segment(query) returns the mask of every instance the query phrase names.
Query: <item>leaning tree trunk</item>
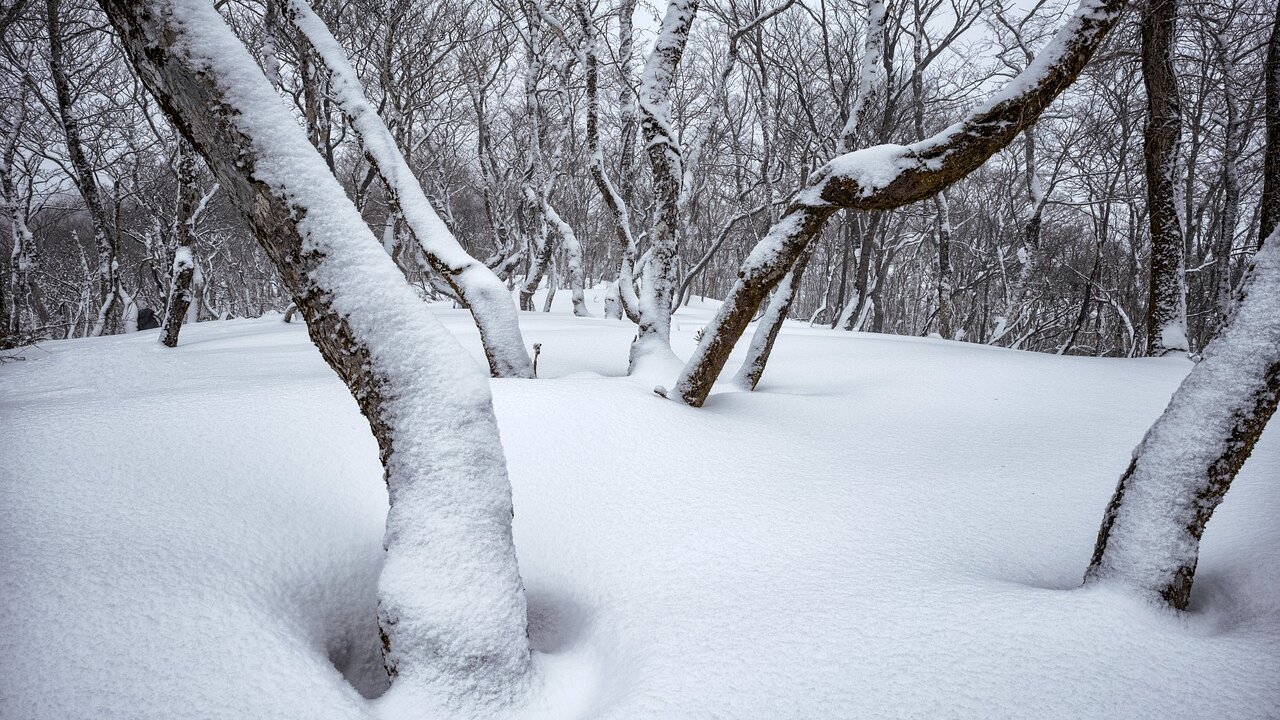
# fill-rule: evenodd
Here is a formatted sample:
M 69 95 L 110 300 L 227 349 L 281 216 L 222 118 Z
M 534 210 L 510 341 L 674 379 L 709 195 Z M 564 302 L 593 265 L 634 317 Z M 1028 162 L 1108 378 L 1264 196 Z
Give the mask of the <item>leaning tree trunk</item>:
M 1186 326 L 1185 255 L 1181 220 L 1179 216 L 1177 187 L 1180 171 L 1181 115 L 1177 79 L 1172 57 L 1176 32 L 1177 0 L 1146 0 L 1142 16 L 1142 66 L 1147 95 L 1148 114 L 1144 134 L 1144 148 L 1151 249 L 1147 320 L 1147 355 L 1156 356 L 1188 349 Z
M 800 288 L 804 273 L 811 258 L 813 249 L 812 244 L 801 256 L 783 281 L 777 286 L 753 337 L 746 357 L 735 378 L 736 383 L 749 390 L 754 390 L 759 383 L 777 338 L 787 318 L 791 306 Z
M 431 268 L 445 280 L 454 293 L 472 312 L 493 377 L 532 378 L 532 363 L 524 346 L 516 309 L 504 285 L 490 269 L 466 252 L 436 212 L 406 161 L 393 136 L 366 97 L 361 83 L 343 49 L 323 22 L 303 0 L 286 0 L 288 17 L 305 37 L 329 72 L 331 93 L 358 133 L 367 157 L 383 179 L 391 206 L 401 214 Z
M 971 173 L 1033 123 L 1052 101 L 1074 82 L 1126 6 L 1128 0 L 1081 0 L 1073 16 L 1030 65 L 992 98 L 971 112 L 962 122 L 911 146 L 881 145 L 840 156 L 812 174 L 809 184 L 796 195 L 785 213 L 747 257 L 732 288 L 714 319 L 704 328 L 702 340 L 677 381 L 673 391 L 687 404 L 701 407 L 737 341 L 765 298 L 784 276 L 834 212 L 842 208 L 857 210 L 888 210 L 928 198 Z
M 510 488 L 486 379 L 463 348 L 421 304 L 241 43 L 206 0 L 100 0 L 138 73 L 178 131 L 200 152 L 278 270 L 307 323 L 311 339 L 354 396 L 378 441 L 390 500 L 385 543 L 388 552 L 379 582 L 379 617 L 392 689 L 430 715 L 461 704 L 492 715 L 523 698 L 532 678 L 524 595 L 512 541 Z
M 191 286 L 195 271 L 194 247 L 196 211 L 199 200 L 199 189 L 197 183 L 197 171 L 195 154 L 186 142 L 179 140 L 178 179 L 180 196 L 175 226 L 177 241 L 171 265 L 170 283 L 161 340 L 163 345 L 172 348 L 177 346 L 181 327 L 187 315 L 192 299 Z
M 1085 583 L 1110 583 L 1122 585 L 1181 610 L 1187 607 L 1197 564 L 1200 539 L 1211 516 L 1255 446 L 1280 399 L 1280 232 L 1274 232 L 1254 257 L 1232 317 L 1204 351 L 1204 359 L 1194 367 L 1135 451 L 1106 511 Z
M 568 270 L 568 283 L 571 294 L 574 315 L 580 317 L 592 317 L 586 305 L 584 288 L 585 280 L 583 265 L 583 254 L 581 245 L 572 227 L 547 203 L 544 207 L 544 214 L 560 240 L 560 245 L 565 253 Z M 554 292 L 553 285 L 549 290 L 548 299 Z
M 49 67 L 55 89 L 57 111 L 72 168 L 72 179 L 86 205 L 94 231 L 94 242 L 98 255 L 98 297 L 101 302 L 90 336 L 96 336 L 117 331 L 121 326 L 120 280 L 117 268 L 117 250 L 116 235 L 111 229 L 111 222 L 102 201 L 95 173 L 84 150 L 79 121 L 75 114 L 71 92 L 71 84 L 66 72 L 63 31 L 61 23 L 61 0 L 47 0 L 47 25 L 50 46 Z
M 1277 206 L 1268 211 L 1266 187 L 1280 194 L 1280 179 L 1280 9 L 1278 5 L 1266 69 L 1268 138 L 1264 164 L 1263 228 L 1270 224 L 1269 236 L 1255 256 L 1241 285 L 1240 298 L 1225 325 L 1204 350 L 1204 359 L 1194 367 L 1137 449 L 1107 508 L 1085 579 L 1087 584 L 1111 583 L 1129 587 L 1143 595 L 1182 610 L 1188 605 L 1198 559 L 1199 543 L 1209 519 L 1258 441 L 1280 398 L 1280 233 L 1275 226 Z

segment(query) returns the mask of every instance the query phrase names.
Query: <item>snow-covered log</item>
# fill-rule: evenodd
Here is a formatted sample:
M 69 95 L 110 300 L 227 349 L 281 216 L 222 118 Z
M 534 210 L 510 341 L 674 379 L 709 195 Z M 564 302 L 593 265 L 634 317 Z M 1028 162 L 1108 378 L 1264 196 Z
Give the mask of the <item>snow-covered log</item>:
M 532 367 L 519 327 L 516 309 L 504 285 L 490 269 L 467 253 L 435 211 L 409 167 L 389 130 L 365 95 L 363 87 L 345 52 L 324 23 L 304 0 L 287 0 L 287 16 L 308 41 L 330 73 L 330 92 L 359 134 L 364 151 L 383 179 L 392 204 L 403 217 L 432 269 L 438 273 L 470 310 L 479 330 L 491 373 L 495 377 L 532 377 Z
M 379 585 L 379 620 L 385 643 L 385 662 L 394 682 L 384 703 L 396 696 L 420 708 L 424 717 L 443 714 L 441 709 L 463 705 L 500 714 L 498 708 L 521 702 L 533 676 L 527 633 L 526 605 L 511 535 L 511 492 L 486 378 L 462 347 L 419 301 L 247 51 L 207 0 L 101 0 L 138 74 L 171 121 L 204 158 L 278 270 L 306 321 L 312 341 L 353 393 L 379 444 L 390 501 L 385 540 L 387 554 Z
M 812 175 L 809 185 L 796 194 L 786 212 L 749 254 L 720 310 L 704 330 L 701 342 L 672 389 L 686 403 L 698 407 L 704 402 L 734 346 L 768 294 L 785 275 L 831 215 L 841 208 L 864 211 L 892 209 L 928 198 L 972 172 L 1034 122 L 1060 93 L 1072 84 L 1127 6 L 1126 0 L 1082 0 L 1069 20 L 1023 72 L 961 121 L 933 136 L 908 146 L 885 144 L 838 156 Z
M 1185 256 L 1182 219 L 1179 215 L 1179 184 L 1183 169 L 1181 165 L 1181 115 L 1178 85 L 1172 57 L 1176 31 L 1177 0 L 1146 0 L 1141 21 L 1143 77 L 1146 89 L 1148 113 L 1144 133 L 1144 150 L 1151 249 L 1147 321 L 1147 354 L 1154 356 L 1188 350 L 1186 323 Z
M 1143 438 L 1106 511 L 1085 582 L 1119 584 L 1180 609 L 1187 607 L 1196 569 L 1201 537 L 1211 516 L 1254 447 L 1280 399 L 1280 232 L 1274 231 L 1252 261 L 1233 314 L 1171 399 L 1168 407 Z

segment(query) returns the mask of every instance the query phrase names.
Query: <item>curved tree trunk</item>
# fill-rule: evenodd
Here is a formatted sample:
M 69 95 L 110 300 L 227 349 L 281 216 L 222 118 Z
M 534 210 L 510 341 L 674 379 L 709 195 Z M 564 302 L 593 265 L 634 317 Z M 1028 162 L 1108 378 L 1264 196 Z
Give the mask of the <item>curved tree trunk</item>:
M 278 270 L 305 319 L 313 342 L 351 391 L 379 443 L 390 500 L 385 543 L 388 555 L 379 582 L 379 617 L 393 689 L 430 715 L 459 704 L 489 708 L 491 716 L 523 699 L 532 679 L 524 596 L 511 535 L 511 493 L 486 379 L 460 345 L 420 303 L 250 56 L 213 7 L 203 0 L 100 0 L 140 76 L 171 121 L 204 158 Z
M 889 210 L 930 197 L 969 174 L 1030 126 L 1058 95 L 1074 82 L 1128 3 L 1124 0 L 1082 0 L 1071 18 L 1030 65 L 995 96 L 972 111 L 966 119 L 935 136 L 909 146 L 881 145 L 840 156 L 813 174 L 808 185 L 794 197 L 788 209 L 747 258 L 734 285 L 717 314 L 704 330 L 702 341 L 677 380 L 674 391 L 685 403 L 701 407 L 736 343 L 761 304 L 836 210 Z
M 544 213 L 560 240 L 560 244 L 565 253 L 568 270 L 568 282 L 572 297 L 572 305 L 575 316 L 582 317 L 591 317 L 590 313 L 586 306 L 584 289 L 585 281 L 582 248 L 572 228 L 548 203 L 544 208 Z M 548 297 L 555 291 L 551 287 Z

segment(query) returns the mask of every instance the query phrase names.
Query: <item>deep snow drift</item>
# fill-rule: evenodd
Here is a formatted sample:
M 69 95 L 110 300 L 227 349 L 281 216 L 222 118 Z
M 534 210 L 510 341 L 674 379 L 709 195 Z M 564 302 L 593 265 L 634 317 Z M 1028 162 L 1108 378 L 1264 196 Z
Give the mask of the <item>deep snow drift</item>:
M 698 411 L 653 395 L 653 378 L 624 378 L 631 324 L 568 316 L 568 292 L 561 313 L 522 313 L 525 339 L 542 345 L 538 381 L 498 380 L 492 384 L 514 489 L 516 545 L 529 596 L 532 638 L 547 685 L 530 717 L 561 718 L 1276 718 L 1280 708 L 1280 432 L 1271 427 L 1206 532 L 1191 612 L 1176 617 L 1108 590 L 1078 590 L 1106 503 L 1134 447 L 1190 366 L 1186 361 L 1064 358 L 949 342 L 787 327 L 758 392 L 720 392 Z M 273 317 L 188 326 L 176 352 L 159 346 L 156 332 L 45 344 L 0 372 L 0 718 L 404 718 L 408 710 L 365 698 L 383 689 L 374 612 L 386 498 L 374 441 L 351 399 L 297 325 Z M 676 315 L 676 351 L 687 356 L 708 306 Z M 483 364 L 474 328 L 464 311 L 434 309 Z M 590 291 L 591 311 L 602 316 L 602 292 Z

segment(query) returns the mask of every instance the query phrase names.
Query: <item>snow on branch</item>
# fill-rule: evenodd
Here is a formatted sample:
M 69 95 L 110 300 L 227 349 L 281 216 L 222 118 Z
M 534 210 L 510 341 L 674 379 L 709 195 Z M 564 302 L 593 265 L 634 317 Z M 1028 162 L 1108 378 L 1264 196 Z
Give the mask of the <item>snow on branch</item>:
M 783 217 L 779 219 L 743 262 L 738 278 L 715 317 L 704 330 L 702 341 L 676 381 L 675 391 L 688 405 L 701 406 L 738 340 L 770 291 L 780 282 L 836 210 L 889 210 L 931 197 L 972 172 L 1036 121 L 1040 114 L 1076 79 L 1128 4 L 1127 0 L 1081 0 L 1072 16 L 1028 66 L 997 93 L 971 111 L 964 119 L 935 135 L 910 145 L 883 144 L 838 156 L 814 173 L 809 186 L 797 193 Z
M 400 151 L 393 136 L 366 97 L 361 83 L 344 50 L 325 24 L 304 0 L 286 0 L 286 15 L 308 41 L 331 74 L 330 87 L 332 95 L 358 133 L 366 154 L 384 180 L 395 207 L 399 210 L 431 266 L 470 308 L 481 333 L 492 374 L 497 377 L 532 377 L 532 366 L 523 344 L 515 307 L 501 282 L 489 268 L 466 252 L 436 212 Z

